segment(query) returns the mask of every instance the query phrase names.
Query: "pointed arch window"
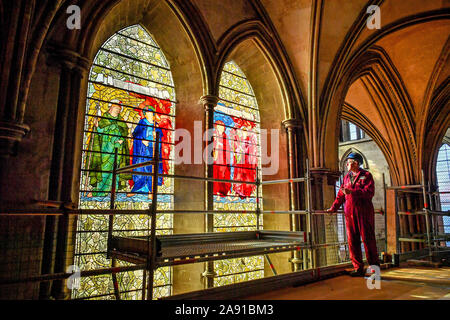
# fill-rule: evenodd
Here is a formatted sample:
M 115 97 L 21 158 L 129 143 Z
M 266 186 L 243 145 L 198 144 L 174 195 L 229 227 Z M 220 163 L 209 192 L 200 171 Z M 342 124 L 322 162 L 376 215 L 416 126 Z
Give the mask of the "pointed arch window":
M 213 166 L 214 178 L 229 180 L 256 182 L 257 168 L 261 168 L 260 153 L 260 121 L 257 101 L 252 88 L 244 73 L 235 62 L 231 61 L 224 65 L 221 77 L 219 95 L 219 101 L 214 111 L 214 162 Z M 214 210 L 241 210 L 256 211 L 256 186 L 248 184 L 214 182 L 213 187 L 213 196 Z M 264 277 L 264 260 L 261 256 L 237 259 L 214 261 L 214 268 L 217 275 L 214 280 L 214 285 L 219 286 Z M 256 230 L 257 224 L 257 214 L 214 214 L 214 232 L 227 232 Z M 262 218 L 259 225 L 262 226 Z M 261 193 L 259 192 L 261 204 Z
M 450 192 L 450 146 L 444 142 L 440 148 L 438 154 L 436 169 L 437 181 L 439 188 L 439 192 Z M 450 210 L 450 194 L 440 194 L 440 202 L 441 210 L 446 211 Z M 443 219 L 443 230 L 445 234 L 450 234 L 450 217 L 444 216 Z M 447 246 L 450 246 L 450 242 L 447 242 Z
M 160 156 L 161 164 L 158 169 L 158 173 L 173 174 L 173 147 L 175 123 L 175 88 L 169 64 L 160 48 L 150 34 L 141 25 L 133 25 L 119 31 L 109 38 L 100 48 L 94 60 L 89 74 L 84 129 L 79 200 L 79 207 L 83 209 L 108 209 L 111 194 L 112 176 L 115 149 L 118 150 L 118 167 L 149 161 L 153 156 L 153 149 L 157 131 L 161 134 Z M 111 267 L 111 261 L 106 259 L 108 218 L 106 215 L 83 215 L 78 218 L 77 225 L 74 263 L 83 270 L 87 270 Z M 119 175 L 117 180 L 116 209 L 131 209 L 136 210 L 147 209 L 153 200 L 151 176 L 131 175 Z M 81 278 L 81 287 L 73 292 L 72 298 L 99 298 L 108 299 L 113 297 L 113 286 L 110 274 L 102 276 Z M 124 215 L 116 215 L 113 228 L 114 234 L 122 236 L 147 236 L 148 216 Z M 123 299 L 140 299 L 142 290 L 143 271 L 118 273 L 119 287 Z M 166 210 L 173 209 L 173 179 L 160 177 L 158 183 L 158 210 Z M 155 297 L 171 295 L 171 268 L 158 268 L 155 277 Z M 172 234 L 173 222 L 171 215 L 158 215 L 157 234 Z M 148 166 L 134 170 L 151 172 L 152 168 Z M 127 265 L 124 261 L 118 265 Z
M 339 140 L 340 138 L 340 142 L 344 142 L 358 140 L 366 138 L 365 132 L 353 123 L 343 120 L 341 120 L 341 126 Z

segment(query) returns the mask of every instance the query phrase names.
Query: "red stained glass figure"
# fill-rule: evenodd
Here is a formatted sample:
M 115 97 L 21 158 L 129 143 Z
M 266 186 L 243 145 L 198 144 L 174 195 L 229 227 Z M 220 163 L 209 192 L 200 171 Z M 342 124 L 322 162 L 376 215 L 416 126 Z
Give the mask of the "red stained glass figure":
M 237 181 L 254 182 L 256 181 L 257 155 L 256 137 L 254 133 L 248 130 L 254 129 L 255 123 L 237 118 L 235 121 L 240 130 L 236 130 L 237 135 L 233 138 L 234 142 L 235 159 L 233 179 Z M 240 198 L 243 199 L 251 196 L 256 187 L 256 185 L 241 183 L 243 184 L 234 184 L 233 189 Z
M 214 161 L 213 172 L 213 179 L 219 179 L 230 180 L 231 176 L 230 163 L 230 149 L 229 142 L 226 135 L 224 123 L 218 119 L 215 124 L 215 130 L 213 148 Z M 217 195 L 223 196 L 227 196 L 231 189 L 231 183 L 225 182 L 213 182 L 213 193 Z

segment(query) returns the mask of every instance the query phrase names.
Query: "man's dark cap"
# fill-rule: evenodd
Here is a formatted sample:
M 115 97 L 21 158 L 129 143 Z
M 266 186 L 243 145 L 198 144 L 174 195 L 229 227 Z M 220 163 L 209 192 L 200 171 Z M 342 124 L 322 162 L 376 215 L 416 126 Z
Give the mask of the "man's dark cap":
M 353 153 L 353 152 L 349 154 L 346 159 L 353 159 L 357 161 L 358 161 L 359 165 L 362 165 L 363 163 L 363 159 L 361 155 L 357 153 Z

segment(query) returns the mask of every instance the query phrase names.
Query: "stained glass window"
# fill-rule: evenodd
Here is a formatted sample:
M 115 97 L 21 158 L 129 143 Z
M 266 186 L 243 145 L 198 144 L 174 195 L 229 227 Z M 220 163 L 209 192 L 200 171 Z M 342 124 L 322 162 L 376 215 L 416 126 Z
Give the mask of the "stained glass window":
M 438 154 L 436 171 L 438 184 L 440 192 L 450 192 L 450 148 L 448 144 L 444 143 L 439 150 Z M 446 211 L 450 210 L 450 194 L 444 193 L 440 195 L 440 203 L 442 211 Z M 444 215 L 443 219 L 444 229 L 444 233 L 450 234 L 450 217 Z M 450 242 L 446 242 L 447 246 L 450 246 Z
M 235 62 L 231 61 L 225 64 L 221 76 L 219 96 L 220 100 L 215 108 L 214 117 L 214 161 L 213 168 L 214 178 L 228 180 L 232 180 L 244 182 L 256 182 L 257 168 L 260 168 L 260 122 L 257 102 L 251 86 L 245 75 Z M 214 200 L 214 210 L 249 210 L 256 211 L 256 198 L 257 194 L 255 185 L 240 183 L 215 182 L 213 186 Z M 264 277 L 264 260 L 262 256 L 217 261 L 213 264 L 217 275 L 215 279 L 215 286 L 219 286 Z M 250 231 L 257 228 L 257 214 L 214 214 L 214 232 Z M 262 194 L 260 189 L 259 195 L 261 199 Z M 262 226 L 262 219 L 259 225 Z
M 175 89 L 169 65 L 162 51 L 147 31 L 137 24 L 121 30 L 106 41 L 97 53 L 90 71 L 88 85 L 84 130 L 79 205 L 80 209 L 109 209 L 112 183 L 112 173 L 115 150 L 118 150 L 117 162 L 120 167 L 152 160 L 157 131 L 161 135 L 159 173 L 173 174 L 173 147 L 175 123 Z M 106 259 L 108 220 L 107 215 L 83 215 L 78 218 L 76 238 L 75 264 L 83 270 L 87 270 L 111 267 L 111 261 Z M 117 178 L 116 209 L 130 209 L 139 210 L 148 209 L 153 199 L 151 176 L 123 174 Z M 81 278 L 81 287 L 73 292 L 72 298 L 114 299 L 111 275 Z M 120 236 L 143 236 L 148 234 L 148 215 L 115 215 L 113 234 Z M 117 275 L 122 299 L 140 299 L 143 280 L 143 271 L 122 272 Z M 173 179 L 160 177 L 158 181 L 158 210 L 166 210 L 173 209 Z M 154 298 L 171 295 L 171 267 L 157 269 L 154 278 Z M 172 234 L 173 220 L 171 215 L 157 215 L 157 234 Z M 152 165 L 134 170 L 152 172 Z M 128 265 L 119 261 L 120 266 Z

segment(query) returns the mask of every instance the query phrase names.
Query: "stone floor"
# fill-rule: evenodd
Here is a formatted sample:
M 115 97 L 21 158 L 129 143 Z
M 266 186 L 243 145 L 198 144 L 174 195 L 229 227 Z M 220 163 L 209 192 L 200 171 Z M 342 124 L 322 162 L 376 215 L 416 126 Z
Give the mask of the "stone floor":
M 287 288 L 267 293 L 248 297 L 245 299 L 258 300 L 418 300 L 429 299 L 450 300 L 450 268 L 392 268 L 394 269 L 382 270 L 380 289 L 368 289 L 366 278 L 354 278 L 347 276 L 341 276 L 297 287 Z M 384 276 L 390 279 L 383 279 Z

